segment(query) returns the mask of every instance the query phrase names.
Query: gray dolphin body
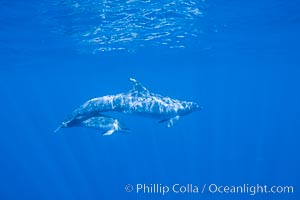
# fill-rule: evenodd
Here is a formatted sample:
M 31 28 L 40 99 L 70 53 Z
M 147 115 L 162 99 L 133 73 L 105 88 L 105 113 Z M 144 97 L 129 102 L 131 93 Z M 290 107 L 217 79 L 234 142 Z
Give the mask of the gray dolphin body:
M 96 129 L 101 131 L 103 135 L 110 135 L 113 133 L 117 131 L 124 132 L 129 132 L 129 129 L 125 128 L 124 126 L 118 119 L 103 115 L 93 116 L 85 115 L 87 116 L 79 116 L 71 120 L 64 121 L 54 132 L 56 132 L 62 128 L 79 127 L 84 127 L 89 128 Z
M 201 107 L 197 103 L 185 101 L 181 101 L 157 94 L 152 93 L 147 90 L 143 85 L 132 78 L 129 79 L 133 84 L 133 89 L 126 93 L 122 93 L 114 95 L 109 95 L 91 99 L 84 103 L 71 114 L 70 121 L 80 116 L 96 116 L 100 114 L 100 113 L 113 111 L 114 112 L 121 112 L 127 114 L 133 114 L 152 117 L 160 120 L 160 122 L 167 122 L 167 127 L 171 127 L 180 117 L 190 113 L 197 110 L 201 110 Z

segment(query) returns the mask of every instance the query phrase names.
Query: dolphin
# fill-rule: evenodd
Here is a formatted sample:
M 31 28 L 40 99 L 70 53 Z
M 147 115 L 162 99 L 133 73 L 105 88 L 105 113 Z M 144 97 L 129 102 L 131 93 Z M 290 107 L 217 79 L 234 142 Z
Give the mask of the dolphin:
M 176 122 L 183 116 L 195 111 L 203 109 L 197 103 L 193 102 L 186 101 L 182 101 L 158 94 L 152 93 L 145 87 L 139 82 L 132 78 L 130 78 L 131 83 L 133 84 L 133 88 L 127 92 L 114 95 L 108 95 L 92 99 L 87 101 L 77 108 L 71 115 L 71 121 L 76 118 L 80 116 L 96 116 L 104 112 L 120 112 L 126 114 L 134 114 L 142 116 L 146 116 L 158 119 L 160 123 L 167 122 L 167 127 L 171 127 Z
M 130 132 L 130 130 L 123 125 L 118 119 L 114 118 L 105 115 L 91 116 L 87 115 L 85 116 L 79 116 L 71 120 L 67 120 L 61 123 L 61 125 L 53 132 L 56 132 L 62 128 L 79 127 L 85 127 L 100 130 L 104 136 L 109 135 L 117 131 L 122 132 Z

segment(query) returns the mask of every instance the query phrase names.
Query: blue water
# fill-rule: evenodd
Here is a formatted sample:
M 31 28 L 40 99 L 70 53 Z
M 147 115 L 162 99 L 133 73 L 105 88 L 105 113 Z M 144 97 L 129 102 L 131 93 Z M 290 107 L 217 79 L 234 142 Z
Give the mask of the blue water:
M 299 153 L 300 75 L 300 4 L 296 1 L 265 0 L 261 1 L 185 1 L 169 0 L 159 1 L 60 1 L 16 1 L 1 0 L 0 5 L 0 63 L 1 121 L 0 142 L 0 199 L 63 200 L 130 199 L 299 199 L 300 161 Z M 136 116 L 127 116 L 123 118 L 132 131 L 128 133 L 117 133 L 105 137 L 95 130 L 80 128 L 63 129 L 57 135 L 52 132 L 67 115 L 85 101 L 94 97 L 125 92 L 132 88 L 129 77 L 134 77 L 145 85 L 150 91 L 183 100 L 193 101 L 202 105 L 204 109 L 183 117 L 170 129 L 155 120 Z M 294 193 L 262 194 L 220 194 L 200 191 L 206 183 L 227 186 L 244 185 L 293 186 Z M 183 193 L 153 194 L 133 191 L 129 193 L 123 189 L 128 184 L 161 184 L 169 187 L 177 183 L 181 185 L 192 184 L 199 187 L 199 193 Z

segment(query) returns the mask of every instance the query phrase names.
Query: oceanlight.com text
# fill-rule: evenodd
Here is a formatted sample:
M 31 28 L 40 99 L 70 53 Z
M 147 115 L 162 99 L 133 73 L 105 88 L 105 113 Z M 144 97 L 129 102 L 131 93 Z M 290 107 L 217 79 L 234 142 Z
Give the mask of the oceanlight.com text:
M 245 184 L 237 186 L 227 186 L 215 184 L 210 184 L 207 189 L 209 193 L 229 194 L 229 193 L 246 194 L 253 195 L 251 196 L 258 194 L 267 194 L 272 193 L 270 194 L 293 193 L 294 191 L 294 187 L 292 186 L 272 186 L 268 187 L 267 185 L 262 185 L 258 184 L 254 185 Z
M 282 185 L 272 186 L 257 184 L 252 185 L 248 184 L 236 185 L 221 185 L 213 183 L 209 184 L 181 184 L 177 183 L 173 184 L 158 184 L 160 183 L 148 184 L 138 183 L 136 184 L 129 184 L 125 185 L 125 191 L 134 193 L 139 194 L 155 194 L 166 195 L 170 193 L 179 194 L 225 194 L 223 195 L 230 194 L 247 194 L 253 196 L 259 194 L 294 194 L 294 187 L 291 185 Z

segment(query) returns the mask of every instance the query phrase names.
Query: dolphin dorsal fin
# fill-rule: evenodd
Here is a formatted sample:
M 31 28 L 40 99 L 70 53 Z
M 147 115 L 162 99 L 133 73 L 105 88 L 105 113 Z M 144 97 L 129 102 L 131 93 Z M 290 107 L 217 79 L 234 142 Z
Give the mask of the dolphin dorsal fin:
M 132 78 L 128 79 L 133 83 L 133 89 L 132 91 L 140 93 L 144 93 L 148 94 L 149 92 L 147 88 L 143 86 L 140 82 L 136 81 L 136 79 Z

